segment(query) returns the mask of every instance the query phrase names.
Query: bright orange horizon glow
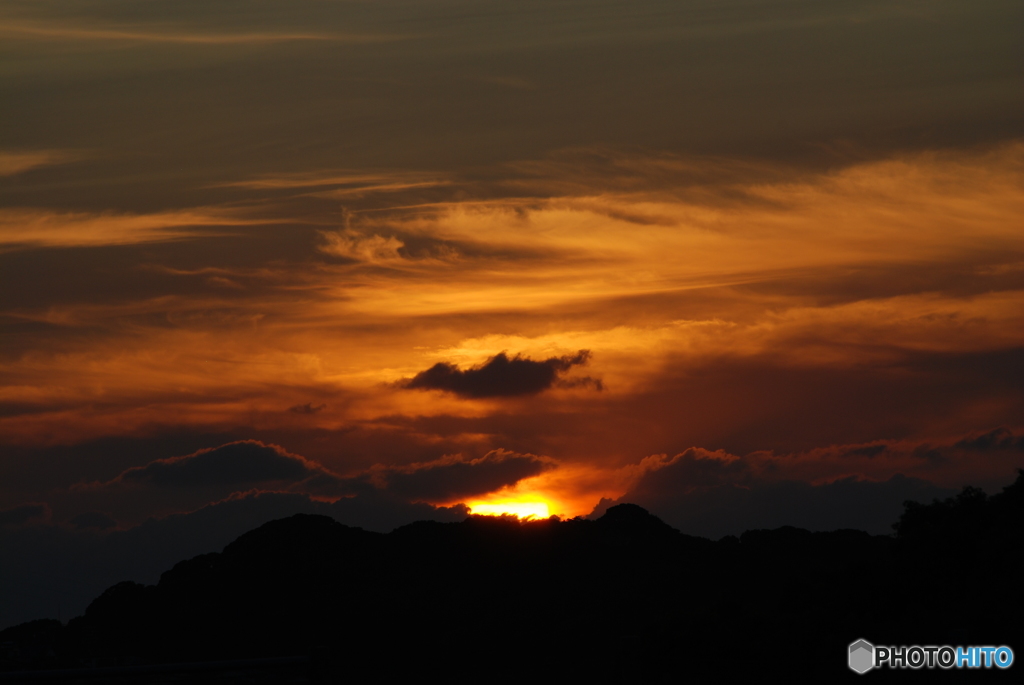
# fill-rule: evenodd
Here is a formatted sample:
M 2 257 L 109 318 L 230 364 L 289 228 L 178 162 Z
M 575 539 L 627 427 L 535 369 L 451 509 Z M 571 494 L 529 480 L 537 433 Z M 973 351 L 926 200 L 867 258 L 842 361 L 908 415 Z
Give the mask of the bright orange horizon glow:
M 535 518 L 542 519 L 549 518 L 551 514 L 547 503 L 536 501 L 531 502 L 510 501 L 499 503 L 477 503 L 467 504 L 472 514 L 480 515 L 497 516 L 505 514 L 514 515 L 521 519 Z

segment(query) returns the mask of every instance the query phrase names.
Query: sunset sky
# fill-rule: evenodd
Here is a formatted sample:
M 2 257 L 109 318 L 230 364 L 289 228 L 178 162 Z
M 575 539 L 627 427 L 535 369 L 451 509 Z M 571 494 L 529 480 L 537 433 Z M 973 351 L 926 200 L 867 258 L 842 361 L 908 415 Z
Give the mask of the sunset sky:
M 563 516 L 589 515 L 619 500 L 639 503 L 684 532 L 716 538 L 752 527 L 862 528 L 885 534 L 906 499 L 930 500 L 971 484 L 994 491 L 1013 480 L 1024 459 L 1024 6 L 1017 0 L 185 0 L 1 0 L 0 22 L 0 544 L 22 561 L 0 583 L 26 583 L 41 562 L 172 522 L 231 519 L 233 534 L 292 511 L 325 510 L 345 523 L 384 531 L 419 518 L 460 519 L 470 506 L 493 512 L 525 502 Z M 47 615 L 51 606 L 3 597 L 0 624 Z M 77 569 L 106 564 L 100 552 L 80 553 Z

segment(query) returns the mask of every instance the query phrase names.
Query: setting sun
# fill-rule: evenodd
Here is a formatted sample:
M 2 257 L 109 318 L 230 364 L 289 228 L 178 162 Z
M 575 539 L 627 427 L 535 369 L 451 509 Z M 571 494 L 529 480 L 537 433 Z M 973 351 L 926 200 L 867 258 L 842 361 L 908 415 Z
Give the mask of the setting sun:
M 478 503 L 468 505 L 473 514 L 497 516 L 504 514 L 512 514 L 522 519 L 531 518 L 546 518 L 550 516 L 548 504 L 543 502 L 506 502 L 502 503 Z

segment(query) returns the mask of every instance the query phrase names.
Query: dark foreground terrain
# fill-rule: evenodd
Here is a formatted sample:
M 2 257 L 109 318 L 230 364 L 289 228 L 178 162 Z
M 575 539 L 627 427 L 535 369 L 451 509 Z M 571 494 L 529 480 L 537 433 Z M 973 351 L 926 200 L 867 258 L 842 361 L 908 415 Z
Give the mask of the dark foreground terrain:
M 534 521 L 481 517 L 454 524 L 419 522 L 382 535 L 344 526 L 327 517 L 300 515 L 268 523 L 238 538 L 223 551 L 180 562 L 153 587 L 126 582 L 111 587 L 66 626 L 46 619 L 0 631 L 0 678 L 16 682 L 42 679 L 66 682 L 393 682 L 412 681 L 537 683 L 758 682 L 772 674 L 793 681 L 863 678 L 867 680 L 1016 680 L 1024 662 L 1006 669 L 873 671 L 859 677 L 846 667 L 846 647 L 859 637 L 880 645 L 1009 645 L 1024 659 L 1021 622 L 1024 536 L 1024 471 L 1015 483 L 993 497 L 968 487 L 956 498 L 927 505 L 909 503 L 890 538 L 851 530 L 817 533 L 791 528 L 751 531 L 715 542 L 683 535 L 635 505 L 616 505 L 598 520 Z

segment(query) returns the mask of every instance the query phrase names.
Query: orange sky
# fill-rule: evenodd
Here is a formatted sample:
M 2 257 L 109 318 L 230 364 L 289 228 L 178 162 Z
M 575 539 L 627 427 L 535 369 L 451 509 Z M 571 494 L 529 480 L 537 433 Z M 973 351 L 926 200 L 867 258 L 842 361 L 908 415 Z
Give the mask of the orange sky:
M 1012 3 L 838 3 L 832 8 L 738 3 L 743 19 L 709 2 L 498 3 L 486 12 L 452 0 L 429 3 L 295 3 L 283 15 L 268 1 L 241 18 L 219 5 L 100 2 L 91 12 L 54 3 L 8 3 L 0 13 L 4 131 L 0 140 L 0 510 L 45 501 L 53 525 L 88 511 L 110 516 L 122 527 L 255 491 L 297 493 L 320 500 L 377 495 L 440 506 L 526 501 L 548 503 L 551 513 L 586 516 L 602 498 L 637 497 L 670 510 L 692 494 L 726 486 L 752 492 L 786 481 L 817 488 L 840 482 L 886 483 L 898 475 L 938 489 L 1005 484 L 1024 459 L 1024 171 L 1022 71 L 1013 26 L 1021 11 Z M 188 455 L 249 439 L 277 448 L 220 465 Z M 168 486 L 154 475 L 190 465 L 188 485 Z M 491 367 L 502 352 L 512 361 L 508 375 Z M 512 386 L 531 372 L 540 380 L 523 392 Z

